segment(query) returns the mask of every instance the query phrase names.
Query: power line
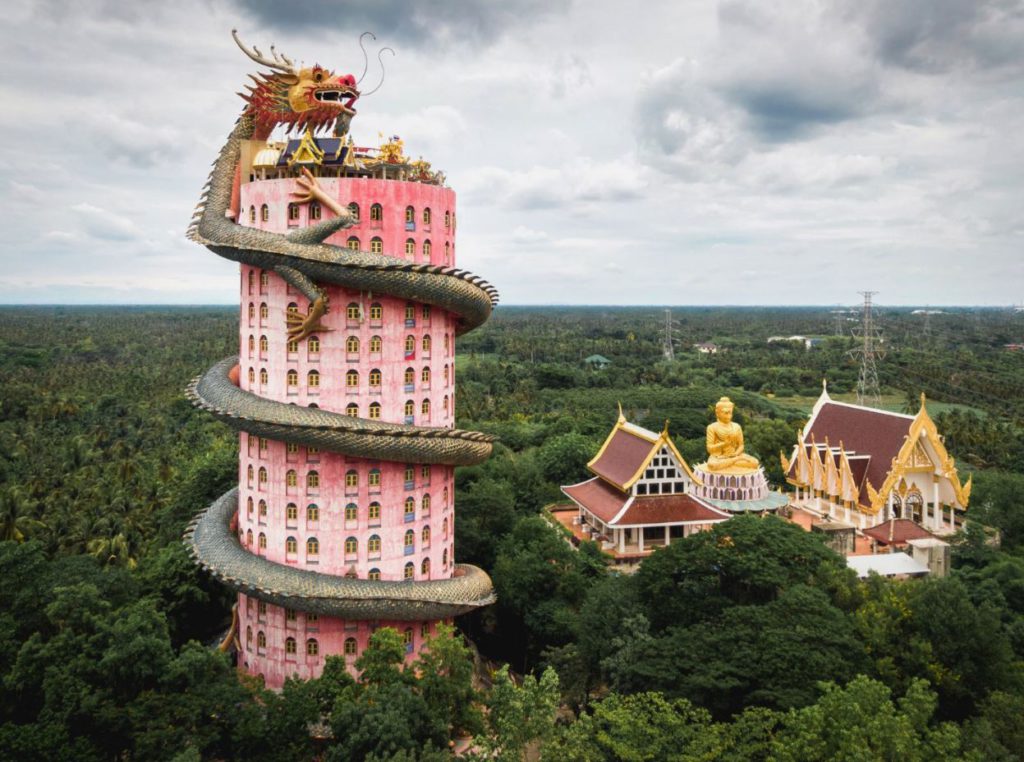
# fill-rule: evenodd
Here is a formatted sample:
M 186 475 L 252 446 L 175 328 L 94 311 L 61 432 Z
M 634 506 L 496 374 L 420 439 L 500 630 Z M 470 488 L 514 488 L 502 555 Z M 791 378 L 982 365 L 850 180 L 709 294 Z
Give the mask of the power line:
M 849 352 L 851 356 L 860 360 L 860 368 L 857 386 L 857 403 L 863 406 L 869 405 L 877 407 L 881 405 L 881 398 L 876 361 L 884 358 L 884 351 L 878 346 L 881 342 L 881 331 L 874 325 L 872 310 L 872 296 L 879 292 L 871 291 L 863 291 L 859 292 L 864 298 L 861 328 L 853 331 L 854 337 L 860 339 L 862 344 Z

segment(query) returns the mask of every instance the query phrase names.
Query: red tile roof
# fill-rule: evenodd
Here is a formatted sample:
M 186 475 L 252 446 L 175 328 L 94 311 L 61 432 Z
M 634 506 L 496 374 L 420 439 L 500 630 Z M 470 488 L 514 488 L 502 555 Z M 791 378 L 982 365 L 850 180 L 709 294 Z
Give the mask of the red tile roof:
M 656 525 L 686 522 L 714 522 L 728 520 L 729 514 L 716 510 L 688 494 L 637 497 L 616 524 L 621 526 L 642 525 Z
M 830 446 L 837 447 L 841 444 L 848 453 L 871 456 L 864 474 L 875 489 L 880 488 L 907 436 L 912 422 L 912 417 L 875 409 L 828 401 L 821 406 L 804 440 L 821 445 L 828 441 Z M 862 481 L 859 503 L 866 504 L 870 503 L 866 489 L 866 481 Z
M 590 470 L 610 483 L 620 486 L 625 485 L 646 462 L 654 447 L 654 443 L 626 428 L 617 428 L 598 457 L 589 466 Z
M 892 522 L 892 540 L 890 540 L 890 522 L 886 521 L 867 529 L 863 530 L 864 535 L 883 544 L 904 545 L 910 540 L 932 538 L 936 536 L 909 519 L 897 519 Z
M 595 478 L 578 484 L 562 487 L 563 492 L 605 523 L 610 523 L 626 503 L 630 495 L 614 488 L 599 478 Z

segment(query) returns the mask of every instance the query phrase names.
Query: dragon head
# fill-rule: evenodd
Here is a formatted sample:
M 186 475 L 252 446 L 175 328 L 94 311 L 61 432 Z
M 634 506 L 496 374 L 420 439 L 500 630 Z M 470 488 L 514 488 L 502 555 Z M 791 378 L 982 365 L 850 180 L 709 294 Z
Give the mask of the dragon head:
M 278 125 L 285 125 L 288 131 L 310 129 L 317 131 L 333 125 L 335 135 L 344 135 L 355 112 L 353 105 L 360 95 L 355 77 L 350 74 L 338 75 L 317 65 L 300 69 L 286 56 L 279 53 L 271 46 L 272 58 L 265 57 L 256 47 L 247 48 L 238 37 L 237 30 L 232 30 L 232 36 L 240 48 L 249 58 L 271 69 L 273 73 L 251 76 L 256 87 L 247 86 L 248 94 L 239 93 L 248 104 L 247 113 L 255 118 L 258 132 L 267 134 Z

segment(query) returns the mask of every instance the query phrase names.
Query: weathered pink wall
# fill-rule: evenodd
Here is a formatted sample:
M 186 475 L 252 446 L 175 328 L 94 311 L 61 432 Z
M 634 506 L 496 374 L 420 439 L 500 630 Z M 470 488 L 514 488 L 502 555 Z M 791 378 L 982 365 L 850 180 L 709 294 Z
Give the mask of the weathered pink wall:
M 382 580 L 403 580 L 411 563 L 414 580 L 449 578 L 454 570 L 454 471 L 451 467 L 374 461 L 299 448 L 240 434 L 239 542 L 273 561 L 336 575 L 354 574 L 362 580 L 377 572 Z M 288 352 L 286 317 L 289 304 L 305 315 L 309 303 L 274 273 L 241 266 L 240 387 L 262 397 L 344 413 L 354 402 L 360 417 L 368 418 L 371 402 L 381 404 L 381 421 L 439 427 L 454 426 L 454 318 L 444 310 L 400 299 L 327 286 L 331 309 L 322 321 L 327 330 L 316 333 L 320 352 L 311 352 L 309 339 Z M 371 237 L 381 237 L 384 254 L 425 263 L 423 242 L 431 241 L 430 263 L 454 265 L 455 195 L 450 189 L 417 183 L 358 178 L 320 178 L 321 185 L 344 205 L 354 201 L 360 206 L 361 223 L 334 235 L 328 242 L 344 247 L 350 235 L 359 237 L 362 250 L 369 250 Z M 267 604 L 264 616 L 258 615 L 258 602 L 239 595 L 241 668 L 264 677 L 269 687 L 278 688 L 289 675 L 318 676 L 327 654 L 343 654 L 345 641 L 353 637 L 361 653 L 374 627 L 389 626 L 413 632 L 411 654 L 417 651 L 432 623 L 349 622 L 320 616 L 311 626 L 302 612 L 287 622 L 284 609 Z M 251 182 L 243 185 L 241 224 L 250 224 L 250 208 L 255 209 L 256 227 L 284 233 L 297 222 L 287 220 L 294 179 Z M 384 207 L 381 221 L 370 221 L 370 206 L 378 202 Z M 406 230 L 406 206 L 415 208 L 415 230 Z M 302 204 L 297 226 L 309 225 L 308 205 Z M 318 655 L 307 657 L 306 642 L 316 638 Z M 381 371 L 380 386 L 369 386 L 371 369 Z M 347 371 L 358 371 L 359 385 L 347 386 Z M 296 638 L 296 655 L 286 654 L 286 638 Z M 358 475 L 357 488 L 345 486 L 349 471 Z M 415 241 L 415 255 L 406 257 L 405 240 Z M 379 536 L 380 552 L 371 554 L 368 543 Z M 373 304 L 382 306 L 382 318 L 370 319 Z M 380 519 L 370 519 L 370 507 L 379 502 Z M 359 305 L 359 318 L 348 317 L 348 305 Z M 356 539 L 356 552 L 345 552 L 347 538 Z M 370 353 L 373 337 L 380 337 L 381 351 Z M 319 476 L 319 486 L 307 486 L 312 470 Z M 298 372 L 298 384 L 288 384 L 289 369 Z M 369 484 L 372 471 L 380 471 L 380 485 Z M 350 336 L 359 340 L 357 351 L 347 351 Z M 263 632 L 268 645 L 260 652 L 257 633 Z M 423 209 L 431 208 L 431 225 L 423 223 Z M 262 222 L 260 208 L 266 203 L 270 221 Z M 319 544 L 316 554 L 307 549 L 311 537 Z M 410 400 L 415 408 L 411 420 L 404 409 Z M 319 386 L 310 385 L 310 371 L 318 374 Z M 289 537 L 295 539 L 296 553 L 287 552 Z M 413 370 L 414 383 L 405 384 L 406 370 Z M 346 506 L 355 506 L 355 518 L 346 518 Z M 406 352 L 407 337 L 413 337 L 414 351 Z M 289 505 L 295 506 L 296 519 L 288 519 Z M 412 466 L 414 479 L 406 481 L 407 466 Z M 407 499 L 412 498 L 414 511 L 406 513 Z M 413 545 L 405 543 L 408 531 L 413 531 Z M 429 415 L 423 412 L 424 400 L 429 402 Z M 310 518 L 311 505 L 319 516 Z

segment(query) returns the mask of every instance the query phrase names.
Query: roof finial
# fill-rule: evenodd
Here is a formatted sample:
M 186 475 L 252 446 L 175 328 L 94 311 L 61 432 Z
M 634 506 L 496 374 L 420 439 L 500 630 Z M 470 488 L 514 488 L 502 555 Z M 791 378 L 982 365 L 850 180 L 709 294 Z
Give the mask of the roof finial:
M 668 437 L 668 426 L 669 428 L 670 419 L 666 418 L 664 422 L 664 425 L 662 433 L 664 436 Z
M 925 411 L 926 403 L 926 394 L 922 391 L 920 395 L 920 407 L 921 411 Z
M 625 423 L 626 421 L 621 403 L 619 400 L 617 404 L 618 406 L 618 423 Z
M 827 383 L 827 378 L 823 376 L 822 381 L 822 396 L 828 398 Z

